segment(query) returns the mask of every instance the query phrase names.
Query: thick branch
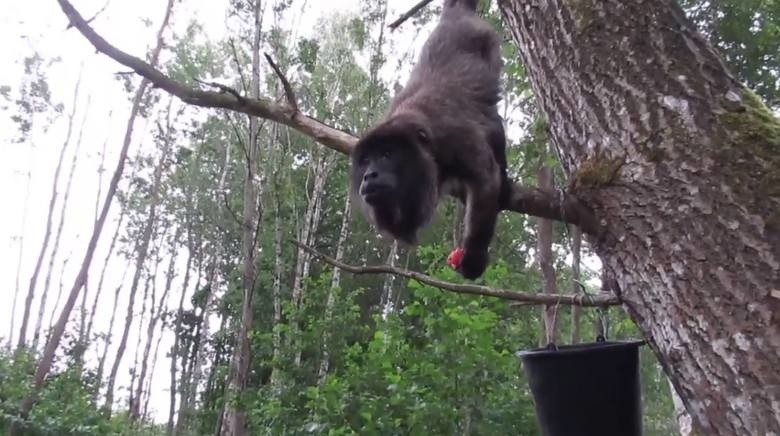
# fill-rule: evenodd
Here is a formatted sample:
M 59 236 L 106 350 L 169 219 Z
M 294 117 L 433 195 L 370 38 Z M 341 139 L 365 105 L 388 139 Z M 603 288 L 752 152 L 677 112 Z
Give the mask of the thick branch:
M 128 54 L 116 48 L 95 32 L 68 0 L 57 0 L 61 7 L 73 26 L 100 52 L 128 67 L 160 88 L 188 103 L 196 106 L 226 109 L 274 121 L 292 128 L 341 153 L 348 154 L 357 141 L 356 137 L 327 125 L 322 122 L 297 111 L 295 106 L 279 104 L 267 99 L 242 97 L 235 91 L 223 85 L 209 84 L 213 86 L 218 86 L 219 92 L 195 89 L 174 80 L 141 59 Z M 565 222 L 581 227 L 585 233 L 595 235 L 599 233 L 598 222 L 588 207 L 571 195 L 560 195 L 556 193 L 514 184 L 507 210 Z
M 463 294 L 479 295 L 498 298 L 530 304 L 551 304 L 572 305 L 584 307 L 598 307 L 620 305 L 619 299 L 615 295 L 605 293 L 588 295 L 588 294 L 569 295 L 529 293 L 471 284 L 460 284 L 443 281 L 421 273 L 387 265 L 361 266 L 350 265 L 337 260 L 297 241 L 292 241 L 300 248 L 336 268 L 355 274 L 391 274 L 412 279 L 424 284 L 443 290 Z
M 313 118 L 300 114 L 296 115 L 295 109 L 286 105 L 281 105 L 266 99 L 238 98 L 230 93 L 207 91 L 192 88 L 170 78 L 143 60 L 128 54 L 116 48 L 95 32 L 87 22 L 68 0 L 57 0 L 71 24 L 100 52 L 130 68 L 143 77 L 149 80 L 156 86 L 176 96 L 186 103 L 203 107 L 223 108 L 271 120 L 291 127 L 313 138 L 327 147 L 347 154 L 357 138 L 333 128 Z

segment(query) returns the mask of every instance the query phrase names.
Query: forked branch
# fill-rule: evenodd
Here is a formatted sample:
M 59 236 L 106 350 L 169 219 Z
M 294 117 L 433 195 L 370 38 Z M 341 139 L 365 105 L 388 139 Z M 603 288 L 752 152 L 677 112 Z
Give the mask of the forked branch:
M 133 69 L 136 73 L 152 82 L 155 86 L 179 98 L 186 103 L 203 107 L 227 109 L 273 121 L 288 126 L 326 146 L 347 155 L 357 140 L 355 136 L 327 125 L 316 119 L 299 112 L 289 82 L 277 71 L 284 85 L 289 104 L 281 104 L 269 99 L 244 97 L 230 87 L 212 83 L 207 85 L 218 88 L 219 92 L 194 88 L 174 80 L 143 60 L 119 50 L 94 31 L 88 23 L 68 0 L 57 0 L 70 22 L 97 50 L 123 65 Z M 590 208 L 575 197 L 513 184 L 509 203 L 505 210 L 561 221 L 579 226 L 586 234 L 599 235 L 599 223 Z
M 389 265 L 357 266 L 347 264 L 337 260 L 297 241 L 292 241 L 296 246 L 336 268 L 355 274 L 391 274 L 396 276 L 405 277 L 442 290 L 463 294 L 479 295 L 504 299 L 526 304 L 543 305 L 551 304 L 570 305 L 585 307 L 600 307 L 620 305 L 620 301 L 615 295 L 603 293 L 595 294 L 582 294 L 570 295 L 530 293 L 472 284 L 462 284 L 443 281 L 425 274 Z

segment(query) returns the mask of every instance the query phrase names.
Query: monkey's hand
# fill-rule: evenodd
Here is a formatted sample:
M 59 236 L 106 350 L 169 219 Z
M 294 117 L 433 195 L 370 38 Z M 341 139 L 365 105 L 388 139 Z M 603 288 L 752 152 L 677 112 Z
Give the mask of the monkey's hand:
M 447 262 L 449 266 L 456 270 L 456 271 L 460 269 L 462 261 L 464 255 L 464 251 L 462 247 L 457 247 L 447 256 Z

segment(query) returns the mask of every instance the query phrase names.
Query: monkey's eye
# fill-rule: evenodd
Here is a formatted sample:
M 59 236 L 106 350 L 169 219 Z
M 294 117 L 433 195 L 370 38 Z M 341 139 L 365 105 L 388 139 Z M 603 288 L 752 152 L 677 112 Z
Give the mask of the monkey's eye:
M 388 159 L 391 157 L 392 153 L 389 149 L 385 149 L 380 153 L 380 157 L 383 159 Z

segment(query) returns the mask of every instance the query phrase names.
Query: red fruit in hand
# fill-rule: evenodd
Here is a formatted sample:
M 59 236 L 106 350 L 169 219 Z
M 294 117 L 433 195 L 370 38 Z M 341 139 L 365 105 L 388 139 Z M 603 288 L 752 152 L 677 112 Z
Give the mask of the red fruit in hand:
M 460 247 L 456 247 L 448 256 L 447 261 L 448 265 L 454 269 L 457 270 L 460 268 L 462 260 L 464 256 L 464 250 Z

